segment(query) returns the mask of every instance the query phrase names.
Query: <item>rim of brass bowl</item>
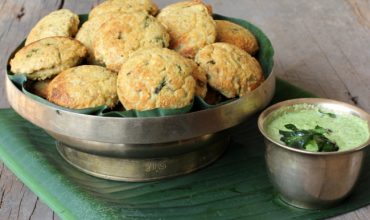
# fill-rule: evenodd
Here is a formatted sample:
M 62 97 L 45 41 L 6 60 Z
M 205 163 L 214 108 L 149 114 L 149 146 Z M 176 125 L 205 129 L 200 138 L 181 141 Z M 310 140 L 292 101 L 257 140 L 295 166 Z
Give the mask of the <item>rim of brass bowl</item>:
M 328 156 L 332 155 L 345 154 L 361 150 L 370 145 L 370 136 L 366 142 L 357 147 L 342 151 L 330 152 L 315 152 L 303 150 L 287 146 L 273 139 L 269 136 L 265 130 L 266 125 L 265 123 L 269 115 L 275 111 L 281 108 L 291 106 L 297 104 L 312 104 L 318 106 L 323 106 L 324 108 L 339 112 L 348 114 L 352 114 L 359 117 L 367 122 L 369 131 L 370 133 L 370 115 L 359 107 L 343 102 L 338 101 L 330 99 L 320 98 L 301 98 L 297 99 L 293 99 L 280 102 L 273 105 L 267 108 L 259 115 L 258 122 L 258 127 L 263 136 L 277 146 L 281 147 L 287 150 L 309 155 L 315 155 Z M 337 110 L 333 109 L 337 106 Z
M 15 86 L 5 74 L 6 90 L 8 100 L 13 109 L 20 115 L 34 124 L 46 130 L 63 135 L 79 139 L 100 142 L 115 144 L 125 143 L 128 144 L 144 144 L 165 143 L 174 141 L 185 140 L 216 132 L 227 129 L 240 123 L 253 114 L 267 106 L 274 94 L 275 90 L 275 75 L 272 69 L 270 74 L 260 86 L 247 95 L 231 102 L 214 108 L 183 114 L 171 116 L 136 118 L 103 117 L 76 113 L 52 107 L 36 101 L 28 97 Z

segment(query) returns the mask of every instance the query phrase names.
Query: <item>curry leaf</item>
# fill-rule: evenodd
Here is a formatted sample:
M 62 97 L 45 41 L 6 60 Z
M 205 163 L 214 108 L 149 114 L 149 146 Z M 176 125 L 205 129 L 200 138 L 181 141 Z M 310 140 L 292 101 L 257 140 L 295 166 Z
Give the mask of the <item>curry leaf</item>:
M 321 114 L 326 115 L 332 118 L 336 118 L 337 117 L 336 114 L 328 112 L 324 112 L 320 109 L 318 110 Z
M 286 124 L 285 127 L 290 130 L 297 131 L 298 130 L 296 126 L 292 124 Z
M 306 149 L 306 146 L 311 143 L 313 144 L 315 143 L 318 147 L 318 152 L 327 152 L 338 151 L 339 149 L 335 142 L 332 141 L 323 135 L 332 131 L 330 129 L 326 129 L 318 125 L 313 129 L 306 130 L 302 129 L 298 129 L 295 125 L 291 124 L 286 124 L 284 127 L 291 131 L 278 130 L 282 136 L 280 140 L 286 144 L 287 146 L 292 147 L 299 149 Z

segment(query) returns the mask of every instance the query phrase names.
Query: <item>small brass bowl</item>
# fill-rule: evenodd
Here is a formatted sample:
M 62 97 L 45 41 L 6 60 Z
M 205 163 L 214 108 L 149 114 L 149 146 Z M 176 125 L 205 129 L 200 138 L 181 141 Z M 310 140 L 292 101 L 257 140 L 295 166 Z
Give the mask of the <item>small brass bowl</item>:
M 273 139 L 266 133 L 267 121 L 270 114 L 279 109 L 292 105 L 305 103 L 318 106 L 320 108 L 329 110 L 334 112 L 354 115 L 368 122 L 368 127 L 370 127 L 370 115 L 357 107 L 345 103 L 327 99 L 315 98 L 306 98 L 302 99 L 295 99 L 281 102 L 271 106 L 262 112 L 258 120 L 258 125 L 260 132 L 264 135 L 266 147 L 265 158 L 267 165 L 267 170 L 270 180 L 280 195 L 281 199 L 287 203 L 296 207 L 308 209 L 320 209 L 329 207 L 336 204 L 348 196 L 353 188 L 359 176 L 366 153 L 365 148 L 370 145 L 370 137 L 366 142 L 359 146 L 346 151 L 328 152 L 312 152 L 289 147 L 280 142 Z

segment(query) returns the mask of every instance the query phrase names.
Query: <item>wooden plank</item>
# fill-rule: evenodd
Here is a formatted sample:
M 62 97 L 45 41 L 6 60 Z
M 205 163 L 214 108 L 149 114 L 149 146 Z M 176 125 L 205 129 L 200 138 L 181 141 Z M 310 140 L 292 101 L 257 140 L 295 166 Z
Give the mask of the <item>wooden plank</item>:
M 215 12 L 227 15 L 244 18 L 254 23 L 263 29 L 271 39 L 276 51 L 276 62 L 275 71 L 277 75 L 305 89 L 313 92 L 322 97 L 327 97 L 356 104 L 370 112 L 370 92 L 369 87 L 370 79 L 368 74 L 370 51 L 365 49 L 370 47 L 369 31 L 368 27 L 360 23 L 348 2 L 335 0 L 323 1 L 311 1 L 307 2 L 286 0 L 280 1 L 258 1 L 245 3 L 243 7 L 235 7 L 235 5 L 243 5 L 243 1 L 216 1 Z
M 7 63 L 7 58 L 14 49 L 26 36 L 30 30 L 39 19 L 52 11 L 62 7 L 63 1 L 57 0 L 53 1 L 49 0 L 38 0 L 32 1 L 20 0 L 0 1 L 0 51 L 2 51 L 2 56 L 0 56 L 0 65 L 2 68 L 0 74 L 1 79 L 5 78 L 5 73 L 4 68 Z M 59 219 L 50 208 L 37 198 L 38 197 L 26 187 L 1 163 L 0 166 L 0 193 L 1 197 L 0 204 L 0 219 L 20 219 L 24 220 L 29 219 Z M 4 85 L 4 81 L 5 80 L 0 80 L 0 106 L 1 108 L 9 106 L 5 96 Z
M 355 104 L 370 112 L 370 62 L 370 3 L 366 0 L 351 0 L 303 1 L 285 0 L 275 1 L 263 0 L 259 1 L 245 0 L 224 1 L 220 0 L 205 0 L 213 6 L 214 12 L 229 16 L 242 18 L 250 21 L 260 27 L 271 39 L 276 51 L 276 60 L 275 71 L 277 75 L 298 86 L 322 96 Z M 0 58 L 0 64 L 2 68 L 7 64 L 6 59 L 14 48 L 23 40 L 29 31 L 40 18 L 52 11 L 62 7 L 70 9 L 77 13 L 85 13 L 102 0 L 77 1 L 69 0 L 35 0 L 31 1 L 21 0 L 1 0 L 0 5 L 0 50 L 2 54 Z M 0 164 L 0 219 L 56 219 L 56 215 L 31 192 L 18 181 L 7 168 Z M 366 207 L 353 212 L 332 219 L 370 219 L 370 207 Z M 9 107 L 5 98 L 3 80 L 0 80 L 0 107 Z M 160 7 L 176 1 L 171 0 L 155 0 Z M 1 69 L 0 78 L 6 73 Z
M 7 59 L 12 51 L 26 36 L 39 19 L 54 10 L 62 7 L 63 1 L 59 0 L 36 0 L 32 1 L 20 0 L 1 0 L 0 5 L 0 51 L 2 51 L 2 56 L 0 56 L 0 67 L 1 65 L 0 79 L 3 79 L 5 77 L 5 73 L 4 68 L 8 62 Z M 9 105 L 5 97 L 4 84 L 4 80 L 1 80 L 0 83 L 0 107 L 8 107 Z
M 37 196 L 33 193 L 9 171 L 6 167 L 1 164 L 0 183 L 1 192 L 0 209 L 0 219 L 29 219 L 36 214 L 40 213 L 44 216 L 53 216 L 53 211 L 48 208 L 45 208 L 46 205 L 42 202 L 38 200 Z M 41 211 L 40 208 L 44 207 Z
M 41 202 L 40 203 L 38 199 L 38 201 L 35 206 L 35 208 L 32 214 L 29 219 L 32 220 L 49 219 L 53 219 L 54 215 L 54 213 L 45 203 Z

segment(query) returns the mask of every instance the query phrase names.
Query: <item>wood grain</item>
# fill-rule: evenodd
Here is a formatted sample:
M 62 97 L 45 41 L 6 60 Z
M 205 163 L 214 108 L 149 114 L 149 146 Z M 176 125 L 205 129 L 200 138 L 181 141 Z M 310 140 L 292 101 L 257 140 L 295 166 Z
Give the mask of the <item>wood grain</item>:
M 278 1 L 260 0 L 262 1 L 244 0 L 223 1 L 219 0 L 205 1 L 213 5 L 214 12 L 228 16 L 237 17 L 248 20 L 260 27 L 270 37 L 276 51 L 275 61 L 275 71 L 278 76 L 296 85 L 320 96 L 343 101 L 357 105 L 370 112 L 370 5 L 369 0 L 330 0 L 322 1 L 318 0 L 308 1 L 282 0 Z M 0 79 L 5 77 L 4 67 L 7 63 L 7 58 L 12 51 L 26 36 L 35 23 L 42 17 L 52 11 L 61 8 L 68 8 L 77 13 L 85 13 L 100 1 L 96 0 L 73 1 L 69 0 L 1 0 L 0 5 L 0 50 L 2 54 L 0 58 Z M 0 164 L 0 219 L 59 219 L 56 215 L 18 180 L 6 167 Z M 332 219 L 370 219 L 370 206 L 369 206 Z M 0 108 L 9 107 L 5 94 L 3 80 L 0 81 Z M 155 0 L 161 8 L 174 1 L 164 0 Z

